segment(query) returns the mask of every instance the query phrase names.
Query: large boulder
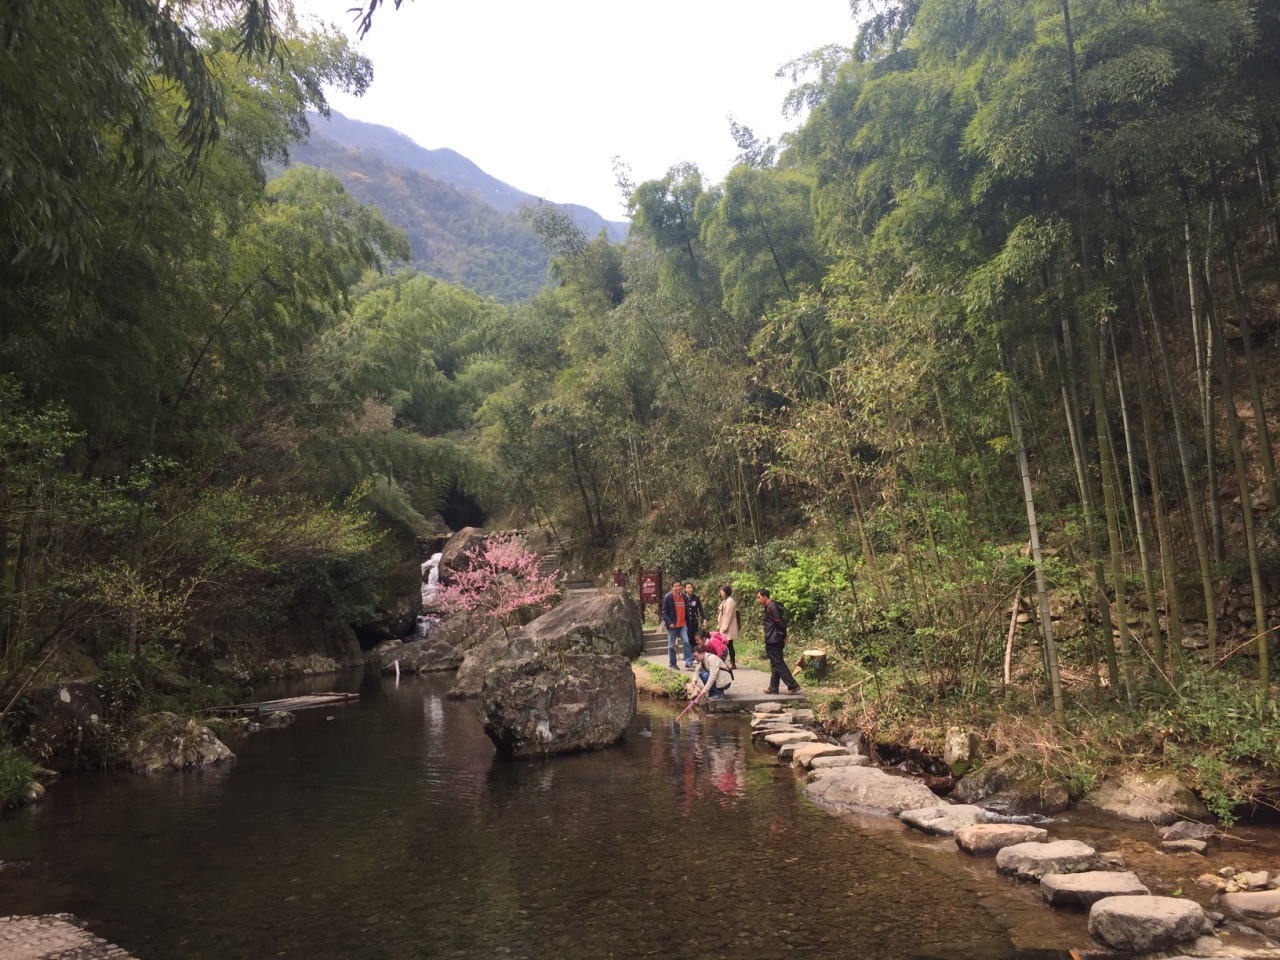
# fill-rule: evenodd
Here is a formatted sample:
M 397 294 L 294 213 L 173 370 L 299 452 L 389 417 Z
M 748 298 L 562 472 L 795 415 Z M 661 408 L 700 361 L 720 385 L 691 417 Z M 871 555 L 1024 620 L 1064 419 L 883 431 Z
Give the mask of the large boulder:
M 469 620 L 464 614 L 454 614 L 435 623 L 425 638 L 405 643 L 395 643 L 383 645 L 369 656 L 377 662 L 384 675 L 394 673 L 398 661 L 400 672 L 425 673 L 459 669 L 467 653 L 478 640 L 470 631 Z
M 1183 819 L 1205 819 L 1208 815 L 1207 807 L 1177 778 L 1171 775 L 1135 774 L 1107 782 L 1081 801 L 1081 807 L 1092 807 L 1100 812 L 1131 821 L 1146 821 L 1159 825 L 1167 825 Z
M 468 526 L 461 529 L 452 535 L 443 546 L 439 566 L 439 575 L 442 582 L 448 582 L 454 573 L 469 569 L 470 561 L 467 555 L 483 544 L 489 535 L 478 528 Z
M 126 761 L 134 772 L 153 773 L 168 770 L 196 769 L 236 759 L 234 754 L 206 727 L 191 720 L 163 713 L 154 719 L 146 730 L 132 738 L 126 749 Z
M 18 718 L 15 739 L 21 740 L 25 753 L 42 758 L 56 766 L 74 764 L 76 755 L 100 742 L 105 745 L 111 734 L 111 727 L 102 721 L 105 710 L 96 682 L 85 680 L 60 683 L 35 690 L 29 694 L 21 712 L 15 711 L 10 718 Z
M 904 810 L 937 805 L 937 799 L 929 788 L 914 780 L 890 775 L 875 767 L 842 766 L 822 771 L 822 777 L 807 784 L 805 792 L 813 801 L 836 811 L 860 811 L 896 817 Z
M 1223 911 L 1239 918 L 1250 920 L 1280 920 L 1280 889 L 1234 892 L 1225 894 L 1220 901 Z
M 1202 907 L 1196 902 L 1184 898 L 1158 897 L 1137 895 L 1109 897 L 1095 902 L 1090 911 L 1088 926 L 1091 936 L 1113 949 L 1137 953 L 1147 953 L 1168 948 L 1199 937 L 1206 924 L 1206 917 Z
M 975 733 L 958 728 L 949 728 L 946 733 L 944 744 L 944 761 L 954 776 L 961 777 L 978 763 L 982 741 Z
M 466 654 L 440 638 L 429 637 L 383 651 L 380 655 L 381 673 L 392 674 L 398 670 L 402 673 L 423 673 L 453 670 L 458 669 Z
M 1015 876 L 1018 880 L 1035 881 L 1048 874 L 1081 873 L 1092 869 L 1096 861 L 1094 848 L 1076 840 L 1059 840 L 1047 842 L 1033 842 L 1017 844 L 1001 849 L 996 856 L 997 870 L 1001 873 Z
M 519 659 L 553 652 L 586 653 L 621 656 L 629 661 L 640 655 L 643 643 L 639 607 L 623 592 L 615 587 L 599 592 L 575 596 L 537 619 L 509 633 L 498 631 L 468 651 L 460 667 L 451 695 L 463 698 L 480 696 L 486 673 L 502 660 Z
M 1059 792 L 1052 789 L 1053 783 L 1044 779 L 1043 763 L 1038 756 L 1029 752 L 1014 752 L 995 759 L 963 777 L 956 785 L 950 796 L 960 803 L 979 804 L 989 811 L 1010 816 L 1054 813 L 1063 809 Z
M 484 678 L 481 709 L 485 732 L 502 754 L 514 757 L 538 757 L 610 746 L 622 737 L 634 716 L 636 705 L 635 679 L 628 660 L 618 656 L 576 653 L 553 653 L 540 656 L 504 660 L 488 671 Z

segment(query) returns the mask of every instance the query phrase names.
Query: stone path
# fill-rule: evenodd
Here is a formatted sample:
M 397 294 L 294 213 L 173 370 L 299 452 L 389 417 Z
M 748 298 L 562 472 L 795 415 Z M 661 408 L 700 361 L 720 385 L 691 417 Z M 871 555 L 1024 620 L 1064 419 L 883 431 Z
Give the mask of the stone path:
M 741 666 L 734 673 L 734 681 L 722 701 L 703 701 L 696 710 L 704 707 L 711 712 L 728 712 L 744 710 L 768 702 L 793 703 L 805 701 L 804 693 L 789 694 L 784 691 L 776 695 L 770 695 L 763 692 L 769 682 L 769 673 Z M 667 666 L 667 659 L 664 640 L 663 652 L 659 654 L 647 654 L 642 658 L 647 662 Z M 688 676 L 693 675 L 677 667 L 677 670 Z
M 133 960 L 132 956 L 121 948 L 87 932 L 75 924 L 75 918 L 68 914 L 0 917 L 0 956 L 6 960 Z
M 1051 907 L 1088 910 L 1088 932 L 1095 941 L 1120 951 L 1143 953 L 1171 948 L 1201 938 L 1196 945 L 1232 950 L 1213 936 L 1215 922 L 1198 902 L 1188 898 L 1153 896 L 1134 873 L 1123 869 L 1123 858 L 1115 854 L 1097 854 L 1094 848 L 1077 840 L 1052 840 L 1044 828 L 1017 825 L 984 823 L 986 812 L 973 806 L 946 804 L 919 782 L 889 775 L 874 767 L 852 765 L 865 759 L 854 750 L 824 741 L 808 727 L 813 721 L 813 712 L 765 704 L 756 711 L 751 720 L 752 737 L 778 749 L 779 759 L 807 772 L 806 796 L 836 812 L 852 810 L 894 817 L 925 833 L 952 835 L 964 855 L 995 854 L 997 871 L 1039 885 L 1043 901 Z M 1222 907 L 1235 916 L 1253 919 L 1280 916 L 1280 890 L 1228 895 L 1252 900 L 1243 904 L 1222 899 Z M 1249 956 L 1278 956 L 1269 950 Z M 1270 879 L 1263 872 L 1258 887 Z M 849 765 L 825 767 L 828 762 Z

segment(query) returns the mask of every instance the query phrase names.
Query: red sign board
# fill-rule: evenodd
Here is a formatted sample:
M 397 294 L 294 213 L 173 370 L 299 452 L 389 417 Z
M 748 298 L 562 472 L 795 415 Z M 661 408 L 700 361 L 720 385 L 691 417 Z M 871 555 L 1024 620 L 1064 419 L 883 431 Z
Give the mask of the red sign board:
M 650 570 L 642 570 L 639 575 L 640 591 L 640 603 L 659 603 L 662 596 L 662 571 L 660 567 Z

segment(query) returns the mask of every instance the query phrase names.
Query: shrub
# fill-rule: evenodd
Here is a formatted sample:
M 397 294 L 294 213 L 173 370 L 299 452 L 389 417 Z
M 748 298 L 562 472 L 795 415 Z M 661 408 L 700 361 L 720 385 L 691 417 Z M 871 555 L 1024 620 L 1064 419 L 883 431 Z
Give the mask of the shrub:
M 8 806 L 20 802 L 35 781 L 36 766 L 30 761 L 7 748 L 0 748 L 0 806 Z

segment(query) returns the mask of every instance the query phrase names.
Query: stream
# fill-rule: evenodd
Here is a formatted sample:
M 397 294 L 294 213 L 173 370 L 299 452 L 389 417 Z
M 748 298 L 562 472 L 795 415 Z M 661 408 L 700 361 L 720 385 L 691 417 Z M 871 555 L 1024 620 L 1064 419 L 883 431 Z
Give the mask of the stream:
M 1083 917 L 1047 910 L 1035 890 L 995 877 L 992 864 L 954 854 L 886 819 L 830 816 L 803 798 L 800 781 L 765 748 L 753 745 L 745 719 L 697 719 L 676 725 L 667 703 L 643 702 L 625 742 L 613 749 L 541 762 L 508 762 L 496 757 L 470 703 L 447 700 L 452 674 L 392 679 L 356 674 L 297 681 L 259 692 L 265 696 L 325 690 L 359 690 L 362 699 L 347 706 L 300 712 L 296 724 L 232 743 L 239 760 L 223 769 L 149 777 L 120 772 L 76 776 L 53 786 L 44 802 L 0 820 L 0 914 L 70 912 L 142 960 L 393 958 L 822 957 L 1045 960 L 1068 956 L 1057 949 L 1086 941 Z

